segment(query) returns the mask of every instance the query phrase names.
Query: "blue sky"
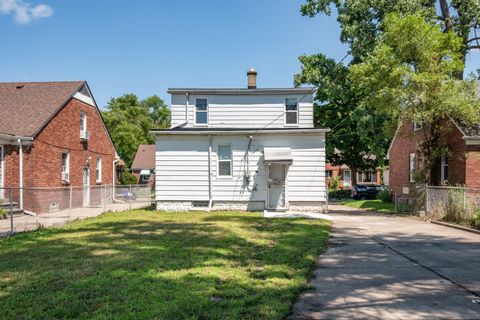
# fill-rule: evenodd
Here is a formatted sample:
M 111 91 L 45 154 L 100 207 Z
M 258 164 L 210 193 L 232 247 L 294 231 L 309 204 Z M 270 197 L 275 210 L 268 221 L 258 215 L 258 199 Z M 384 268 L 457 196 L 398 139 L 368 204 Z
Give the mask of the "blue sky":
M 136 1 L 88 0 L 76 1 L 54 0 L 0 0 L 0 81 L 32 81 L 87 80 L 100 107 L 104 107 L 109 99 L 127 93 L 134 93 L 142 98 L 156 93 L 169 104 L 170 100 L 166 92 L 168 87 L 246 87 L 246 71 L 250 66 L 258 69 L 258 87 L 289 87 L 293 85 L 293 75 L 300 70 L 298 55 L 322 52 L 338 60 L 344 56 L 348 48 L 339 42 L 339 27 L 334 17 L 319 16 L 315 18 L 302 17 L 298 10 L 304 0 L 210 0 L 160 1 L 148 0 Z M 480 67 L 480 54 L 476 53 L 468 57 L 467 72 Z

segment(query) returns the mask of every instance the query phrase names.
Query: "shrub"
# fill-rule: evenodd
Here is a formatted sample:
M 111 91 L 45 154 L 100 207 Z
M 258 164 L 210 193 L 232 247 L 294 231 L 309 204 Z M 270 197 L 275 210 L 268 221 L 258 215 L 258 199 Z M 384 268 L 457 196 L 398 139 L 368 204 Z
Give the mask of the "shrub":
M 334 190 L 335 191 L 337 191 L 339 189 L 340 181 L 340 176 L 337 176 L 333 177 L 330 183 L 330 188 Z
M 479 208 L 475 211 L 474 216 L 474 217 L 472 221 L 471 226 L 476 229 L 480 229 L 480 208 Z
M 452 189 L 448 191 L 448 195 L 446 208 L 446 212 L 444 216 L 444 220 L 449 222 L 456 223 L 461 223 L 467 220 L 472 217 L 468 214 L 465 206 L 464 191 L 459 189 Z
M 335 190 L 337 191 L 333 191 L 329 192 L 329 198 L 334 199 L 343 199 L 350 198 L 351 194 L 351 190 Z
M 381 200 L 384 203 L 391 203 L 392 201 L 392 196 L 390 191 L 388 190 L 382 190 L 377 194 L 377 198 Z
M 122 175 L 119 180 L 119 181 L 121 185 L 133 185 L 137 184 L 137 177 L 133 175 L 130 171 L 124 171 Z

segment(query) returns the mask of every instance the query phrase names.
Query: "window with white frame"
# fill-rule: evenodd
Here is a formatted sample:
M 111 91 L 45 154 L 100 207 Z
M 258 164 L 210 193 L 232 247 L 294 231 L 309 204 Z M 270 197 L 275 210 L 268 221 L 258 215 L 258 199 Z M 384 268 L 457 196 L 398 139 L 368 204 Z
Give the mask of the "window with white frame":
M 448 156 L 449 155 L 443 154 L 441 158 L 441 182 L 444 183 L 448 181 Z
M 416 155 L 413 153 L 409 155 L 409 181 L 411 182 L 415 182 L 415 178 L 414 175 L 415 171 L 415 167 Z
M 219 145 L 218 148 L 218 176 L 221 177 L 228 177 L 232 176 L 232 157 L 231 146 L 229 145 Z
M 376 181 L 376 174 L 374 170 L 364 170 L 366 171 L 361 171 L 359 174 L 359 182 L 370 183 L 375 183 Z
M 70 175 L 69 177 L 70 169 L 70 154 L 67 152 L 62 152 L 61 163 L 61 180 L 65 182 L 69 182 L 70 180 Z
M 207 125 L 208 123 L 208 103 L 207 99 L 196 99 L 195 110 L 195 124 L 198 125 Z
M 96 182 L 98 183 L 102 181 L 102 159 L 101 157 L 97 157 L 96 164 Z
M 422 127 L 421 123 L 416 121 L 414 121 L 413 124 L 413 130 L 416 131 L 421 129 Z
M 287 98 L 285 101 L 285 124 L 288 125 L 298 125 L 298 102 L 296 98 Z
M 87 130 L 87 114 L 85 112 L 81 112 L 80 115 L 80 132 L 86 132 Z

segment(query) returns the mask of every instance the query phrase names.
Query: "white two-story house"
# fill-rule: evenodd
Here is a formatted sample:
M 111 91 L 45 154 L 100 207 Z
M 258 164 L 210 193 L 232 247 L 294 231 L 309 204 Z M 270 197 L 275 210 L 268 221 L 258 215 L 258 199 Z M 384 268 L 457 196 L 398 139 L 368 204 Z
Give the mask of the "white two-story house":
M 156 136 L 156 205 L 159 210 L 289 210 L 323 211 L 326 201 L 325 164 L 325 140 L 326 128 L 313 128 L 313 102 L 314 88 L 286 88 L 260 89 L 256 87 L 256 71 L 251 68 L 248 72 L 248 88 L 223 89 L 173 88 L 167 91 L 171 94 L 172 124 L 171 129 L 163 130 L 159 129 L 153 130 Z

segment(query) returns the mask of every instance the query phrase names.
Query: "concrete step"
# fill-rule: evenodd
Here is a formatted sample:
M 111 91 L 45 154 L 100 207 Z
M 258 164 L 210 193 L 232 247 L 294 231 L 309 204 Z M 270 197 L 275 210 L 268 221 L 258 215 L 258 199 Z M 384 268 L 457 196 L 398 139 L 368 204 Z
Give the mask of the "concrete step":
M 0 202 L 0 208 L 10 208 L 10 202 L 6 201 L 4 202 Z M 15 208 L 18 208 L 18 202 L 12 202 L 12 206 Z
M 14 216 L 22 215 L 24 214 L 24 210 L 19 208 L 13 208 L 12 212 Z M 7 213 L 8 217 L 10 214 L 10 209 L 8 208 L 1 208 Z

